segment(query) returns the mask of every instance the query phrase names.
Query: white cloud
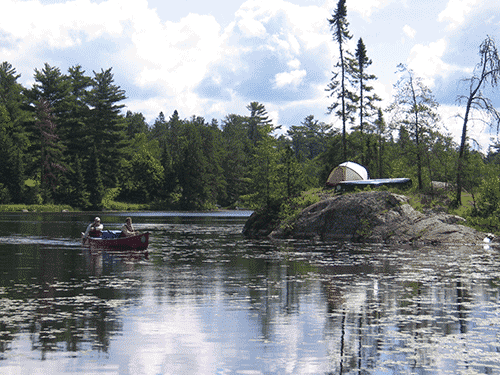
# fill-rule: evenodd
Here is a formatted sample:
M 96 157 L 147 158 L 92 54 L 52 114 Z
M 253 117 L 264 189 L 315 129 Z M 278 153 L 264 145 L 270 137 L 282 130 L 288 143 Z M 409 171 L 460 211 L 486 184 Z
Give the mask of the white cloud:
M 414 38 L 416 34 L 416 30 L 409 26 L 410 25 L 405 25 L 403 28 L 403 32 L 411 39 L 413 39 Z
M 132 39 L 135 49 L 131 58 L 138 60 L 144 65 L 136 79 L 137 84 L 144 86 L 153 86 L 167 91 L 172 95 L 176 95 L 183 91 L 193 87 L 204 77 L 210 63 L 220 58 L 220 49 L 222 42 L 219 25 L 212 16 L 204 16 L 191 14 L 176 23 L 170 22 L 163 24 L 151 19 L 144 19 L 142 23 L 134 24 L 135 29 L 132 34 Z
M 288 85 L 297 86 L 303 81 L 307 74 L 308 73 L 304 70 L 294 70 L 290 72 L 284 72 L 276 74 L 275 79 L 275 81 L 276 87 L 281 88 Z
M 263 38 L 266 34 L 266 30 L 262 23 L 257 20 L 249 18 L 243 18 L 238 22 L 238 26 L 239 28 L 246 37 L 256 37 Z
M 489 128 L 487 124 L 487 118 L 479 112 L 473 111 L 470 115 L 467 127 L 468 144 L 475 149 L 479 149 L 482 153 L 486 154 L 491 143 L 492 138 L 496 140 L 497 136 L 494 130 Z M 452 137 L 455 143 L 458 144 L 461 142 L 461 138 L 463 125 L 463 116 L 465 112 L 465 108 L 455 105 L 442 105 L 437 109 L 445 128 L 441 129 L 443 134 L 449 133 Z
M 369 19 L 373 12 L 377 10 L 381 9 L 388 5 L 392 0 L 356 0 L 348 3 L 348 11 L 352 11 L 351 10 L 360 14 L 363 19 Z M 336 9 L 337 5 L 337 0 L 332 5 L 330 9 Z M 332 3 L 334 2 L 329 2 Z
M 426 85 L 430 87 L 434 86 L 434 80 L 437 75 L 446 76 L 451 72 L 457 68 L 444 62 L 442 58 L 446 50 L 447 44 L 445 39 L 441 39 L 428 45 L 417 44 L 411 49 L 410 56 L 408 60 L 408 66 L 415 71 L 416 75 L 423 78 Z
M 448 30 L 453 30 L 460 26 L 465 20 L 467 15 L 475 8 L 473 7 L 481 1 L 479 0 L 449 0 L 447 7 L 438 15 L 438 19 L 441 23 L 445 21 L 449 23 L 447 27 Z
M 290 68 L 295 70 L 300 68 L 301 63 L 300 62 L 299 60 L 295 58 L 295 59 L 289 61 L 287 64 Z
M 124 22 L 132 17 L 138 9 L 147 7 L 147 1 L 139 0 L 135 2 L 125 3 L 115 0 L 109 0 L 99 4 L 93 3 L 88 0 L 76 0 L 63 3 L 43 5 L 37 0 L 23 1 L 5 0 L 0 15 L 0 28 L 11 41 L 21 41 L 20 49 L 30 45 L 42 44 L 51 48 L 66 48 L 79 45 L 84 41 L 93 40 L 105 34 L 113 36 L 120 36 L 124 30 Z

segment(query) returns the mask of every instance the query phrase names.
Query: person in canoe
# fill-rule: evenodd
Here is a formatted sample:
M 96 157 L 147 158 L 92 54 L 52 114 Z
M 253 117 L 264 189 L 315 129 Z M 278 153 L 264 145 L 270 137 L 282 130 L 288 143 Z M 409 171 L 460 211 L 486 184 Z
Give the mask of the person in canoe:
M 120 237 L 128 237 L 137 234 L 134 229 L 132 225 L 132 219 L 129 217 L 127 217 L 124 225 L 122 226 L 121 231 Z
M 88 226 L 84 235 L 84 238 L 91 237 L 101 237 L 102 235 L 103 225 L 101 222 L 99 217 L 95 217 L 94 222 L 90 223 Z

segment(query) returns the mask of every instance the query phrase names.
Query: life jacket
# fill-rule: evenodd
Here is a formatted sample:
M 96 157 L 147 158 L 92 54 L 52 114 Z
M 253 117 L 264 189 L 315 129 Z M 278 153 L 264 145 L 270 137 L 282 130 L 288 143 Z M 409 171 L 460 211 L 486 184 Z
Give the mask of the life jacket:
M 89 236 L 92 237 L 100 237 L 102 236 L 102 232 L 98 230 L 92 230 L 89 232 Z

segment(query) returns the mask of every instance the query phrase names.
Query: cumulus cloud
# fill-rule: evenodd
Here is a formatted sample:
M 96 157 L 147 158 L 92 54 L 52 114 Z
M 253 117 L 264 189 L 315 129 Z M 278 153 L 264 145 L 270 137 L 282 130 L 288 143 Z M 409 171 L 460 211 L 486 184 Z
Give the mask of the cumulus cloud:
M 266 34 L 266 30 L 262 23 L 257 20 L 250 18 L 242 18 L 238 23 L 239 28 L 246 37 L 256 37 L 263 38 Z
M 294 70 L 290 72 L 284 72 L 276 74 L 275 81 L 276 87 L 281 88 L 285 86 L 298 86 L 303 80 L 306 77 L 307 73 L 305 70 Z
M 200 83 L 197 90 L 201 97 L 207 100 L 225 100 L 258 101 L 266 103 L 274 103 L 300 100 L 317 95 L 314 85 L 320 80 L 324 80 L 324 71 L 328 71 L 330 63 L 326 56 L 331 56 L 329 35 L 327 21 L 328 13 L 317 7 L 301 7 L 282 0 L 249 0 L 242 5 L 236 14 L 236 19 L 224 32 L 223 52 L 219 60 L 212 64 L 208 73 Z M 241 27 L 242 23 L 253 26 Z M 221 77 L 217 81 L 211 77 Z
M 348 7 L 349 7 L 349 11 L 353 11 L 361 15 L 361 17 L 365 19 L 369 19 L 373 12 L 377 10 L 381 9 L 388 5 L 392 0 L 358 0 L 353 2 L 349 2 Z M 336 9 L 337 0 L 332 4 L 331 9 Z M 330 2 L 333 3 L 333 1 Z
M 408 66 L 415 71 L 416 74 L 424 79 L 425 84 L 431 87 L 434 85 L 435 79 L 438 75 L 445 77 L 450 73 L 458 69 L 458 68 L 443 61 L 442 57 L 446 53 L 447 43 L 445 39 L 441 39 L 427 45 L 417 44 L 411 49 L 410 56 L 408 60 Z
M 449 22 L 447 29 L 449 30 L 453 30 L 457 28 L 465 21 L 467 16 L 481 0 L 449 0 L 449 1 L 445 9 L 438 16 L 438 20 L 441 22 Z
M 487 118 L 481 113 L 474 111 L 470 116 L 467 128 L 468 138 L 468 142 L 471 147 L 480 151 L 485 154 L 488 152 L 489 145 L 492 143 L 492 139 L 495 140 L 498 138 L 494 129 L 489 128 Z M 438 112 L 442 121 L 443 127 L 441 130 L 443 134 L 450 134 L 456 144 L 460 143 L 461 139 L 463 123 L 464 108 L 456 105 L 439 105 Z

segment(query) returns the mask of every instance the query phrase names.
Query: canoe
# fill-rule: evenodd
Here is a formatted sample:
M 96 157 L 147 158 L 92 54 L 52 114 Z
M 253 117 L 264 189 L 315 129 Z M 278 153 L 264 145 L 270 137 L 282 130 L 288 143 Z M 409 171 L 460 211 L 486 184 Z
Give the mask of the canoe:
M 102 237 L 88 237 L 84 240 L 82 232 L 82 244 L 91 248 L 91 249 L 114 250 L 146 250 L 149 243 L 149 232 L 139 233 L 137 235 L 126 237 L 119 237 L 121 231 L 113 231 L 107 230 L 102 233 Z
M 412 183 L 411 179 L 407 178 L 390 178 L 386 179 L 373 179 L 363 180 L 343 181 L 339 183 L 334 187 L 337 192 L 347 192 L 352 191 L 356 189 L 361 189 L 369 187 L 382 187 L 380 186 L 394 187 L 404 189 L 411 187 Z

